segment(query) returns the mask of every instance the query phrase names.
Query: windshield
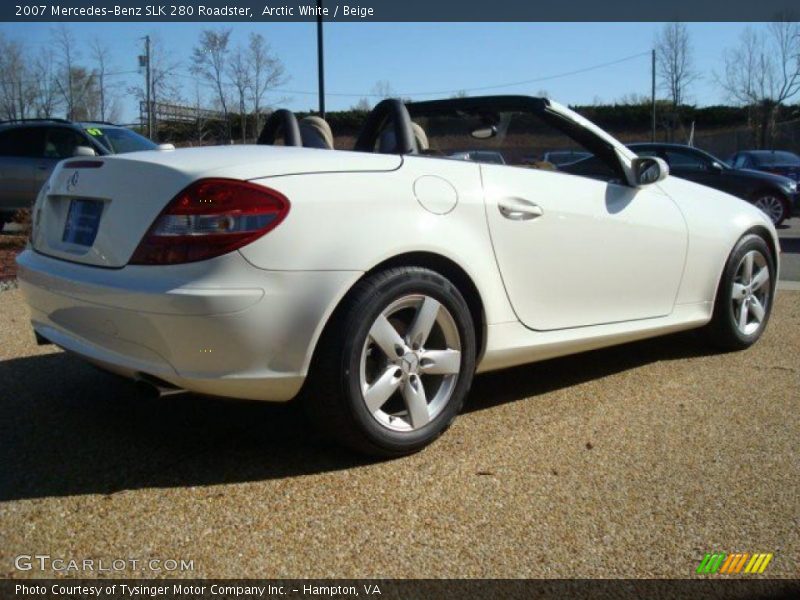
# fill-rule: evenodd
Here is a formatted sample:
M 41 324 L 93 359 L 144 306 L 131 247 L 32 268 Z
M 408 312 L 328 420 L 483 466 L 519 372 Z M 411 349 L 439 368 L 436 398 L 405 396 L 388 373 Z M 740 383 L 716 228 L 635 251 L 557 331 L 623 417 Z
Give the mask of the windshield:
M 121 127 L 88 126 L 84 130 L 95 140 L 111 152 L 117 154 L 157 149 L 157 145 L 148 139 L 128 129 Z
M 581 140 L 571 136 L 571 123 L 553 115 L 520 110 L 493 110 L 488 106 L 466 107 L 448 110 L 446 104 L 435 106 L 436 110 L 427 111 L 428 105 L 421 103 L 410 106 L 413 126 L 424 133 L 424 148 L 419 152 L 424 155 L 446 157 L 479 162 L 548 170 L 560 170 L 568 173 L 589 176 L 608 181 L 620 179 L 619 166 L 615 156 L 609 161 L 607 157 L 599 158 L 584 145 Z M 567 130 L 559 129 L 559 124 Z
M 753 156 L 756 163 L 760 166 L 795 165 L 794 166 L 800 165 L 800 157 L 799 157 L 793 153 L 785 151 L 777 151 L 773 152 L 756 154 Z

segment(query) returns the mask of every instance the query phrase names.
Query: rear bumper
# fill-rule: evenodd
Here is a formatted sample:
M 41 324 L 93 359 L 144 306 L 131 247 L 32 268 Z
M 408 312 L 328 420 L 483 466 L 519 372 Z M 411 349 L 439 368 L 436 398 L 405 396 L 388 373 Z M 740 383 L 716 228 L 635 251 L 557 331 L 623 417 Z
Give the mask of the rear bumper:
M 18 257 L 20 287 L 30 306 L 34 330 L 55 344 L 113 372 L 132 378 L 149 375 L 194 392 L 244 399 L 286 401 L 298 393 L 307 372 L 314 346 L 323 326 L 338 301 L 362 273 L 349 271 L 299 272 L 264 271 L 251 265 L 237 252 L 205 262 L 166 267 L 131 266 L 120 269 L 89 267 L 47 257 L 28 249 Z

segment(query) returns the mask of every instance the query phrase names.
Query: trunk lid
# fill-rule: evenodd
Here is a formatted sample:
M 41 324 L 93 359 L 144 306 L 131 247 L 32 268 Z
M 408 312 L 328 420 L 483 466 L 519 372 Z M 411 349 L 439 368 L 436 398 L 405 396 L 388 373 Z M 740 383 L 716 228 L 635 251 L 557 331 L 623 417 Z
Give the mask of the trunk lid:
M 258 180 L 279 175 L 348 171 L 389 171 L 397 169 L 403 163 L 400 156 L 272 146 L 221 146 L 171 151 L 152 151 L 85 159 L 80 158 L 68 159 L 59 164 L 40 193 L 33 210 L 32 248 L 41 253 L 72 262 L 104 267 L 117 268 L 125 266 L 148 229 L 165 206 L 182 190 L 192 182 L 205 177 L 221 177 L 245 180 Z

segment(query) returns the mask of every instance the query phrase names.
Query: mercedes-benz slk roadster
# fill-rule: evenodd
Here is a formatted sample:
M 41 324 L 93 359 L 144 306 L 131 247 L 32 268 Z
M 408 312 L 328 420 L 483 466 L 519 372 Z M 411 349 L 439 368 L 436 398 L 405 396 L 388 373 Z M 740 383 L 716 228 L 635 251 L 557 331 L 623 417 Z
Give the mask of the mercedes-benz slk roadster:
M 773 301 L 779 258 L 776 230 L 762 211 L 733 196 L 668 175 L 668 166 L 658 157 L 640 157 L 583 117 L 552 101 L 518 95 L 411 103 L 383 100 L 367 117 L 352 149 L 333 149 L 337 139 L 318 116 L 299 120 L 287 109 L 273 112 L 256 145 L 137 152 L 126 155 L 67 159 L 59 164 L 35 202 L 30 246 L 18 257 L 20 286 L 29 304 L 36 337 L 165 394 L 184 391 L 232 398 L 282 402 L 298 397 L 323 432 L 360 451 L 392 457 L 419 450 L 442 433 L 461 410 L 474 374 L 693 328 L 723 350 L 745 349 L 758 340 L 766 327 Z M 544 159 L 551 152 L 590 153 L 590 158 L 556 165 Z M 504 158 L 481 163 L 482 155 Z

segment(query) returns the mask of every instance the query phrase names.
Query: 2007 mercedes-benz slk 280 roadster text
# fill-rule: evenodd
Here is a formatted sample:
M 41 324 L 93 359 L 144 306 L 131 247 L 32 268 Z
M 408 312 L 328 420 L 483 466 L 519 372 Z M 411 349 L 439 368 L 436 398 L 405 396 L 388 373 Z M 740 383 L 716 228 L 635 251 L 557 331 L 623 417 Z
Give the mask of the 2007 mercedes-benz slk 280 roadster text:
M 475 373 L 697 327 L 722 349 L 745 349 L 763 334 L 772 304 L 779 261 L 775 228 L 761 210 L 722 192 L 669 176 L 667 165 L 657 157 L 640 157 L 582 117 L 552 101 L 517 95 L 404 104 L 394 99 L 381 102 L 366 119 L 353 151 L 333 150 L 334 137 L 319 117 L 299 123 L 289 110 L 275 111 L 256 145 L 215 147 L 73 159 L 61 162 L 36 200 L 31 245 L 18 257 L 20 285 L 29 304 L 36 335 L 111 371 L 167 392 L 183 390 L 242 399 L 286 401 L 298 396 L 321 428 L 340 441 L 364 452 L 392 457 L 420 449 L 444 431 L 460 410 Z M 558 151 L 589 152 L 596 160 L 558 165 L 530 158 Z M 466 150 L 476 156 L 501 154 L 505 165 L 449 156 Z

